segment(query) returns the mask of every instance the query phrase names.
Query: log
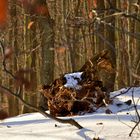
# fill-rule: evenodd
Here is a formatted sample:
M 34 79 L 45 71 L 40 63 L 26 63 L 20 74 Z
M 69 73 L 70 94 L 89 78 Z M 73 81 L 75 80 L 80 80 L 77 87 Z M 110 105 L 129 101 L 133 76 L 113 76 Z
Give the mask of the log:
M 109 73 L 111 74 L 114 73 L 114 69 L 108 57 L 108 52 L 109 51 L 105 50 L 104 51 L 96 55 L 91 59 L 87 61 L 79 71 L 80 72 L 76 72 L 63 75 L 61 77 L 57 79 L 49 85 L 43 85 L 41 93 L 48 101 L 48 108 L 50 112 L 53 116 L 67 116 L 83 114 L 88 112 L 93 112 L 98 108 L 107 104 L 109 104 L 113 101 L 110 98 L 109 93 L 106 87 L 104 86 L 103 81 L 100 80 L 99 72 L 102 68 L 103 69 Z

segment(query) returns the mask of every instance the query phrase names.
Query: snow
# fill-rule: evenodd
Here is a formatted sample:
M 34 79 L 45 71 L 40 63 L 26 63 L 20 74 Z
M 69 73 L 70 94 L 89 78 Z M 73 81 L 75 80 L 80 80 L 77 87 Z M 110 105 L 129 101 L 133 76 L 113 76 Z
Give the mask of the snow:
M 76 120 L 79 124 L 83 126 L 84 128 L 80 130 L 75 127 L 68 124 L 62 124 L 50 119 L 45 117 L 38 113 L 30 113 L 21 115 L 11 118 L 6 119 L 0 122 L 0 140 L 93 140 L 93 138 L 98 138 L 98 137 L 102 140 L 140 140 L 140 129 L 136 128 L 132 136 L 130 137 L 129 138 L 129 134 L 131 130 L 135 124 L 134 121 L 136 121 L 136 113 L 133 104 L 129 106 L 124 103 L 126 101 L 131 99 L 132 101 L 132 92 L 133 88 L 127 92 L 127 93 L 115 98 L 114 103 L 103 108 L 98 109 L 96 113 L 87 114 L 79 116 L 75 116 L 71 117 L 72 118 Z M 140 87 L 136 87 L 138 88 L 134 88 L 134 93 L 135 101 L 137 104 L 138 110 L 140 113 Z M 122 90 L 112 92 L 110 97 L 112 97 L 121 93 L 120 92 L 126 91 L 128 89 L 120 89 Z M 114 113 L 110 114 L 106 114 L 104 110 L 109 109 Z M 116 103 L 122 104 L 121 106 L 117 106 Z M 63 117 L 66 119 L 70 117 Z M 79 76 L 80 78 L 80 73 Z
M 78 83 L 81 79 L 81 76 L 83 72 L 74 72 L 76 73 L 71 73 L 65 74 L 64 78 L 65 77 L 67 82 L 64 86 L 69 88 L 73 88 L 78 89 L 81 87 L 78 85 Z

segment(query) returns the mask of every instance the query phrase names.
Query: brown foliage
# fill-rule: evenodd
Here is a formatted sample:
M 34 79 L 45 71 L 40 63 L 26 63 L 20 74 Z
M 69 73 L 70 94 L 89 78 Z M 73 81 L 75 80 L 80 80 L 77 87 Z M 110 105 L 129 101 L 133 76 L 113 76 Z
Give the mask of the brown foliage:
M 109 72 L 112 73 L 110 72 L 114 72 L 113 66 L 112 66 L 109 55 L 109 51 L 107 50 L 103 50 L 101 53 L 97 54 L 92 58 L 85 63 L 80 70 L 81 71 L 86 71 L 91 70 L 89 71 L 93 70 L 92 71 L 94 70 L 95 73 L 97 70 L 104 69 Z
M 50 111 L 51 114 L 55 116 L 65 116 L 81 114 L 88 112 L 92 112 L 99 108 L 99 107 L 104 106 L 111 103 L 112 102 L 109 97 L 109 93 L 108 95 L 107 90 L 103 85 L 103 82 L 99 80 L 98 71 L 100 69 L 104 69 L 111 73 L 113 70 L 113 68 L 110 62 L 107 57 L 108 53 L 107 51 L 103 51 L 103 52 L 97 55 L 93 58 L 86 62 L 85 65 L 79 70 L 83 72 L 81 76 L 81 80 L 77 79 L 78 84 L 80 88 L 79 89 L 69 88 L 64 86 L 64 85 L 67 81 L 67 79 L 63 76 L 62 76 L 54 81 L 51 85 L 44 85 L 41 92 L 48 100 L 48 107 Z
M 34 24 L 34 21 L 32 21 L 28 23 L 28 27 L 26 28 L 31 29 L 32 29 Z
M 45 88 L 42 92 L 44 95 L 48 100 L 48 106 L 51 114 L 55 116 L 66 116 L 79 114 L 89 112 L 93 112 L 94 110 L 95 109 L 106 104 L 110 103 L 109 95 L 104 90 L 104 88 L 101 81 L 96 81 L 90 82 L 89 80 L 89 83 L 85 83 L 85 82 L 80 86 L 83 87 L 79 90 L 68 88 L 67 88 L 62 85 L 61 86 L 57 85 L 55 87 L 49 86 L 45 86 Z

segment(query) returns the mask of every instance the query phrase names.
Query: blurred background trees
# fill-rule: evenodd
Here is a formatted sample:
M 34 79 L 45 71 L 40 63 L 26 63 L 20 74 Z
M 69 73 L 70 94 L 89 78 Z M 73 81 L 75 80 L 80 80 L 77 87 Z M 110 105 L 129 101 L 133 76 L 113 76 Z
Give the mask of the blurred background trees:
M 0 40 L 3 44 L 5 48 L 5 52 L 7 68 L 16 76 L 16 80 L 3 71 L 2 66 L 2 55 L 0 55 L 0 78 L 0 84 L 8 87 L 15 92 L 20 85 L 22 88 L 21 97 L 27 101 L 37 106 L 38 106 L 40 98 L 39 90 L 39 86 L 43 84 L 49 84 L 61 75 L 70 72 L 78 71 L 86 61 L 98 53 L 105 49 L 109 50 L 111 60 L 116 72 L 112 74 L 107 73 L 104 71 L 100 71 L 100 75 L 105 85 L 111 91 L 130 86 L 136 86 L 140 84 L 140 5 L 140 0 L 46 0 L 1 0 L 0 9 L 2 9 L 0 13 Z M 23 106 L 15 99 L 7 94 L 2 94 L 2 89 L 0 89 L 0 108 L 3 108 L 7 110 L 11 116 L 32 111 Z

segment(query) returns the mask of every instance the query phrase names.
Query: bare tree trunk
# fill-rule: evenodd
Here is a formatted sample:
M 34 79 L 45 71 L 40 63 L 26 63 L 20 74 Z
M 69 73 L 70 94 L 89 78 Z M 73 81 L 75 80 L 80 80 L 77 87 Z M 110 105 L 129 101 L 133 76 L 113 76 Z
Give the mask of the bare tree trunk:
M 17 71 L 18 67 L 18 62 L 17 58 L 18 52 L 17 34 L 18 33 L 17 30 L 17 12 L 16 8 L 17 0 L 13 0 L 10 4 L 10 8 L 11 20 L 10 22 L 12 26 L 11 32 L 9 32 L 9 38 L 10 42 L 9 42 L 12 47 L 14 50 L 15 55 L 13 57 L 13 63 L 10 64 L 10 68 L 13 72 Z M 14 116 L 18 114 L 19 113 L 18 100 L 14 97 L 10 97 L 9 99 L 8 97 L 9 113 L 10 116 Z M 12 86 L 14 86 L 14 84 L 12 80 L 10 78 L 9 81 L 9 86 L 11 86 L 13 88 Z M 17 106 L 16 108 L 14 107 Z
M 115 39 L 115 33 L 114 29 L 107 25 L 104 28 L 104 32 L 99 32 L 99 34 L 100 34 L 102 38 L 98 39 L 100 40 L 100 42 L 104 42 L 104 44 L 102 44 L 100 43 L 100 46 L 96 46 L 98 47 L 104 49 L 102 48 L 109 50 L 110 60 L 112 64 L 114 67 L 115 69 L 116 65 L 116 56 Z M 100 70 L 100 74 L 101 80 L 102 80 L 104 85 L 109 91 L 113 91 L 114 89 L 115 77 L 115 73 L 107 73 L 106 71 L 102 70 L 101 72 Z M 104 5 L 104 7 L 102 6 L 98 8 L 109 8 L 111 7 L 111 6 L 115 8 L 116 6 L 116 0 L 112 0 L 114 1 L 111 1 L 111 5 L 109 5 L 106 1 Z M 109 23 L 113 26 L 115 26 L 115 17 L 110 17 L 105 20 L 105 22 Z M 109 15 L 111 15 L 115 12 L 109 11 L 109 12 L 107 11 L 105 15 L 105 17 Z
M 136 39 L 134 43 L 135 43 L 135 48 L 133 58 L 134 58 L 133 61 L 133 66 L 131 74 L 132 77 L 133 75 L 133 73 L 139 76 L 140 74 L 140 40 Z M 140 33 L 140 22 L 139 21 L 135 21 L 135 26 L 134 33 Z M 136 85 L 140 85 L 140 81 L 136 78 L 138 77 L 134 77 L 133 80 L 133 84 Z M 140 18 L 140 9 L 137 11 L 136 12 Z M 140 5 L 140 0 L 139 0 L 138 4 Z
M 46 11 L 45 15 L 40 15 L 39 20 L 38 18 L 39 27 L 41 35 L 41 49 L 42 47 L 41 54 L 42 59 L 41 68 L 41 84 L 49 84 L 53 81 L 54 77 L 54 31 L 53 22 L 50 16 L 49 9 L 48 11 L 48 6 L 45 1 L 42 1 L 41 5 L 46 7 Z M 45 98 L 43 97 L 41 97 L 41 102 L 40 100 L 39 106 L 45 110 L 47 109 L 47 102 Z
M 46 84 L 47 82 L 47 84 L 51 83 L 54 77 L 53 75 L 54 75 L 54 49 L 53 51 L 54 45 L 54 36 L 53 25 L 50 20 L 52 19 L 39 18 L 40 22 L 39 20 L 41 35 L 41 39 L 42 55 L 42 66 L 41 70 L 42 68 L 41 74 L 42 84 Z

